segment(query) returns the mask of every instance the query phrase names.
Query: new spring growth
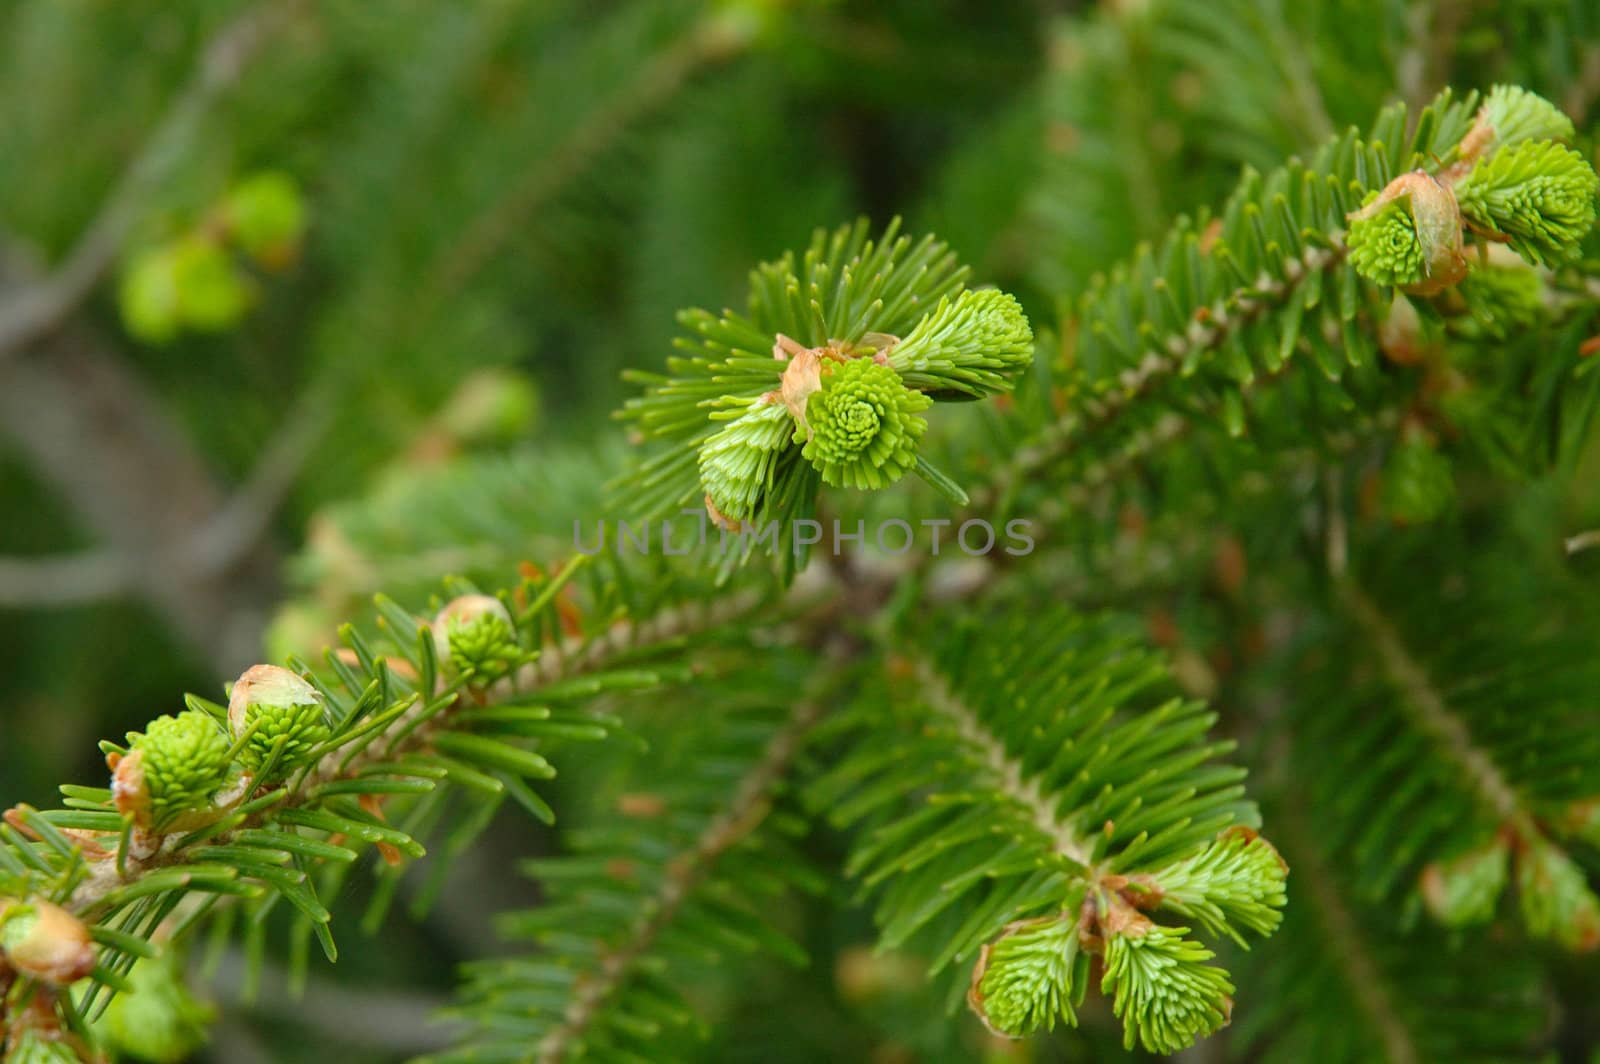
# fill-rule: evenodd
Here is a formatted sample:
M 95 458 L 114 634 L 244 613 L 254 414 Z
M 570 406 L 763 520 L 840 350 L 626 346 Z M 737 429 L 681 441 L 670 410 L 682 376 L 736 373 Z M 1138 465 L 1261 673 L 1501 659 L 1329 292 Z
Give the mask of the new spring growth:
M 1101 991 L 1113 997 L 1113 1012 L 1124 1023 L 1124 1046 L 1131 1050 L 1137 1044 L 1153 1054 L 1176 1053 L 1226 1025 L 1231 1017 L 1233 987 L 1225 970 L 1203 963 L 1215 957 L 1212 951 L 1183 937 L 1190 929 L 1159 925 L 1132 911 L 1107 935 Z
M 257 300 L 260 288 L 239 255 L 270 271 L 285 268 L 294 262 L 304 235 L 306 211 L 301 193 L 292 178 L 276 171 L 248 176 L 182 232 L 159 244 L 138 249 L 124 266 L 118 298 L 125 326 L 134 336 L 151 343 L 167 343 L 184 331 L 219 332 L 236 327 Z
M 212 798 L 228 782 L 230 766 L 228 739 L 216 721 L 200 710 L 188 710 L 176 716 L 164 715 L 151 722 L 144 733 L 128 732 L 129 752 L 125 757 L 113 754 L 109 760 L 114 773 L 112 789 L 117 807 L 124 815 L 132 815 L 137 826 L 146 831 L 162 833 L 202 826 L 221 814 Z
M 1089 953 L 1081 951 L 1078 924 L 1072 911 L 1056 915 L 1015 922 L 1005 927 L 997 941 L 982 947 L 967 996 L 968 1004 L 993 1034 L 1009 1038 L 1019 1038 L 1054 1029 L 1058 1021 L 1070 1027 L 1077 1024 L 1075 1008 L 1082 1000 L 1089 978 Z
M 1525 839 L 1517 855 L 1517 879 L 1519 900 L 1524 924 L 1532 935 L 1555 942 L 1569 951 L 1584 952 L 1600 949 L 1600 900 L 1589 887 L 1585 873 L 1566 853 L 1543 838 Z
M 291 264 L 297 256 L 306 226 L 306 212 L 304 200 L 294 179 L 283 172 L 269 171 L 248 176 L 229 192 L 221 207 L 220 214 L 227 231 L 242 252 L 268 269 L 281 269 Z
M 1573 122 L 1552 103 L 1519 86 L 1501 85 L 1491 89 L 1476 117 L 1473 127 L 1460 143 L 1458 153 L 1462 164 L 1470 165 L 1494 150 L 1527 141 L 1538 140 L 1569 141 L 1575 133 Z
M 54 986 L 66 986 L 88 976 L 95 968 L 95 953 L 90 934 L 84 923 L 64 909 L 43 899 L 36 898 L 26 903 L 0 898 L 0 950 L 6 963 L 18 973 Z
M 1461 213 L 1451 188 L 1423 170 L 1400 175 L 1380 192 L 1369 195 L 1362 208 L 1352 214 L 1346 239 L 1352 265 L 1364 276 L 1378 284 L 1399 286 L 1404 291 L 1425 295 L 1436 293 L 1460 281 L 1469 271 L 1463 250 Z
M 1288 867 L 1273 846 L 1253 830 L 1238 825 L 1224 831 L 1192 855 L 1151 873 L 1102 875 L 1093 886 L 1081 881 L 1065 895 L 1060 914 L 1012 923 L 981 953 L 968 992 L 968 1003 L 994 1033 L 1017 1038 L 1051 1028 L 1059 1021 L 1071 1026 L 1088 984 L 1091 954 L 1103 956 L 1102 991 L 1115 997 L 1115 1013 L 1124 1020 L 1126 1044 L 1159 1053 L 1176 1052 L 1227 1023 L 1232 987 L 1224 970 L 1203 964 L 1213 952 L 1184 938 L 1189 928 L 1157 925 L 1144 912 L 1161 908 L 1183 916 L 1208 935 L 1226 935 L 1245 947 L 1244 931 L 1268 936 L 1280 925 Z
M 1573 135 L 1572 123 L 1551 104 L 1527 91 L 1503 86 L 1491 91 L 1473 126 L 1452 154 L 1455 160 L 1435 175 L 1420 169 L 1399 176 L 1380 191 L 1370 194 L 1360 209 L 1350 214 L 1346 240 L 1352 266 L 1368 280 L 1419 295 L 1434 295 L 1466 278 L 1471 264 L 1462 249 L 1464 227 L 1488 241 L 1504 242 L 1531 264 L 1552 266 L 1572 259 L 1595 220 L 1595 195 L 1600 182 L 1586 158 L 1558 142 Z
M 868 358 L 823 366 L 820 386 L 807 403 L 807 429 L 796 429 L 796 442 L 804 441 L 803 455 L 821 474 L 825 484 L 869 490 L 888 486 L 916 467 L 916 447 L 928 424 L 919 414 L 933 403 L 925 394 L 907 388 L 893 369 Z
M 1012 390 L 1010 375 L 1031 362 L 1033 346 L 1032 329 L 1017 300 L 1005 292 L 990 289 L 964 291 L 953 300 L 946 297 L 903 339 L 886 348 L 888 363 L 909 387 L 939 392 L 956 391 L 978 399 Z
M 716 518 L 719 526 L 736 530 L 739 523 L 755 517 L 761 499 L 771 489 L 778 458 L 795 432 L 795 423 L 787 407 L 757 399 L 752 400 L 726 399 L 729 408 L 712 413 L 713 419 L 732 419 L 727 425 L 703 443 L 698 457 L 708 511 Z
M 815 469 L 825 484 L 862 490 L 882 489 L 915 470 L 952 499 L 960 496 L 959 488 L 918 459 L 918 446 L 928 424 L 920 415 L 936 400 L 974 400 L 1010 391 L 1016 374 L 1032 361 L 1033 333 L 1017 299 L 1001 291 L 963 289 L 955 283 L 928 296 L 931 309 L 918 317 L 903 336 L 867 331 L 810 347 L 780 332 L 771 349 L 782 367 L 776 387 L 759 394 L 726 394 L 698 402 L 717 429 L 699 441 L 696 465 L 707 510 L 719 526 L 735 531 L 762 513 L 770 498 L 807 480 L 797 457 Z M 744 321 L 723 318 L 732 350 L 751 353 Z M 905 321 L 906 296 L 900 296 L 895 310 L 885 311 L 881 303 L 869 305 L 869 315 L 855 319 L 859 330 L 871 324 L 870 313 L 882 311 L 893 321 Z M 789 259 L 757 271 L 764 278 L 794 268 Z M 808 254 L 809 270 L 823 268 L 811 259 L 824 253 L 819 243 Z M 894 268 L 877 265 L 879 282 Z
M 1419 885 L 1421 898 L 1430 915 L 1445 927 L 1458 928 L 1487 923 L 1492 919 L 1507 885 L 1509 868 L 1509 845 L 1505 837 L 1497 836 L 1489 844 L 1465 852 L 1447 860 L 1431 862 L 1423 871 Z
M 285 668 L 271 665 L 256 665 L 247 670 L 233 685 L 228 708 L 229 729 L 235 741 L 245 741 L 239 756 L 244 768 L 253 774 L 259 773 L 270 764 L 273 776 L 284 775 L 303 764 L 317 746 L 326 741 L 330 734 L 321 694 L 306 680 Z
M 1595 198 L 1600 179 L 1581 154 L 1558 143 L 1547 141 L 1526 141 L 1501 150 L 1478 162 L 1456 186 L 1462 214 L 1470 224 L 1506 241 L 1513 250 L 1533 264 L 1553 266 L 1571 259 L 1596 219 Z
M 1139 909 L 1162 908 L 1181 914 L 1210 935 L 1226 935 L 1246 946 L 1240 928 L 1264 936 L 1272 934 L 1280 924 L 1285 903 L 1288 868 L 1274 846 L 1249 828 L 1235 827 L 1223 832 L 1200 852 L 1157 873 L 1132 877 L 1123 892 Z
M 525 655 L 516 637 L 514 623 L 509 611 L 499 599 L 488 595 L 474 594 L 457 597 L 441 609 L 432 623 L 432 633 L 439 658 L 461 671 L 471 670 L 480 680 L 491 681 L 503 676 L 523 660 Z

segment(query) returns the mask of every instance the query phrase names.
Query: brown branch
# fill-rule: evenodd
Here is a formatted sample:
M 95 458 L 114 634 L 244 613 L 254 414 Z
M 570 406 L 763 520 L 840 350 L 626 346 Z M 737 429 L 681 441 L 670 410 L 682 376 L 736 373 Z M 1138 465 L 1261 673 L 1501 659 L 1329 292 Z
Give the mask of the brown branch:
M 236 83 L 294 5 L 262 4 L 231 20 L 203 48 L 193 74 L 62 263 L 49 277 L 32 282 L 0 304 L 0 362 L 54 329 L 83 300 L 114 262 L 153 189 L 163 183 L 181 162 L 217 99 Z
M 121 557 L 109 551 L 89 550 L 75 554 L 35 557 L 0 557 L 0 607 L 64 607 L 102 600 L 131 590 L 134 581 L 131 569 Z
M 61 328 L 36 350 L 0 362 L 0 428 L 39 477 L 57 491 L 106 554 L 126 566 L 130 589 L 138 592 L 165 616 L 177 634 L 223 675 L 235 672 L 259 653 L 259 634 L 275 594 L 276 556 L 269 544 L 258 543 L 223 566 L 203 571 L 193 564 L 192 542 L 196 531 L 207 527 L 225 504 L 225 494 L 182 430 L 168 416 L 160 400 L 116 353 L 87 329 Z

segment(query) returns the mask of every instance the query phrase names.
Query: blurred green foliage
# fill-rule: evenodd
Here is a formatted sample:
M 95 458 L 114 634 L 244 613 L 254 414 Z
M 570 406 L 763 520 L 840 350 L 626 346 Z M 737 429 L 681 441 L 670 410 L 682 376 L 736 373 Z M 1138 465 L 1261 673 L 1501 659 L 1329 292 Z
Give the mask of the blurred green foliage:
M 599 490 L 575 456 L 618 451 L 606 414 L 623 396 L 618 370 L 664 363 L 681 306 L 721 307 L 740 298 L 750 266 L 858 213 L 940 233 L 988 281 L 1017 292 L 1037 321 L 1049 321 L 1092 277 L 1185 211 L 1223 197 L 1243 166 L 1267 168 L 1401 97 L 1513 79 L 1562 103 L 1589 135 L 1600 90 L 1600 14 L 1583 0 L 1466 5 L 1378 0 L 1118 0 L 1097 5 L 1043 0 L 472 0 L 271 2 L 269 40 L 202 116 L 142 202 L 113 268 L 73 318 L 156 395 L 187 450 L 223 485 L 242 485 L 276 439 L 307 424 L 313 442 L 263 534 L 284 553 L 311 547 L 284 569 L 278 591 L 240 584 L 238 611 L 263 616 L 296 593 L 270 630 L 275 649 L 315 646 L 379 585 L 398 594 L 450 571 L 501 571 L 540 547 L 518 538 L 517 508 L 582 516 Z M 251 9 L 239 0 L 3 0 L 0 4 L 0 251 L 46 267 L 64 260 L 136 155 L 183 97 L 208 40 Z M 124 591 L 85 605 L 19 602 L 0 592 L 0 791 L 7 801 L 45 801 L 60 780 L 103 776 L 94 742 L 176 709 L 173 691 L 207 691 L 242 662 L 218 662 L 174 632 L 158 604 Z M 867 925 L 810 928 L 840 968 L 797 1000 L 789 979 L 755 987 L 705 1059 L 790 1060 L 1122 1059 L 1114 1031 L 1091 1015 L 1085 1042 L 1023 1054 L 965 1032 L 956 1051 L 929 1035 L 925 996 L 894 958 L 869 956 Z M 329 975 L 380 1004 L 385 989 L 444 994 L 453 962 L 489 949 L 472 919 L 527 895 L 487 858 L 453 869 L 455 901 L 419 928 L 400 921 Z M 34 466 L 0 429 L 0 554 L 26 559 L 95 546 L 57 477 Z M 344 1018 L 314 1008 L 310 1029 L 276 1022 L 269 988 L 260 1010 L 227 1008 L 211 1060 L 327 1060 Z M 1380 490 L 1396 519 L 1425 521 L 1450 504 L 1449 465 L 1415 442 Z M 452 456 L 482 454 L 510 515 L 451 509 Z M 542 843 L 536 827 L 510 816 L 483 849 L 525 854 Z M 356 1024 L 338 1054 L 351 1064 L 404 1056 Z M 159 506 L 163 470 L 151 467 L 144 487 Z

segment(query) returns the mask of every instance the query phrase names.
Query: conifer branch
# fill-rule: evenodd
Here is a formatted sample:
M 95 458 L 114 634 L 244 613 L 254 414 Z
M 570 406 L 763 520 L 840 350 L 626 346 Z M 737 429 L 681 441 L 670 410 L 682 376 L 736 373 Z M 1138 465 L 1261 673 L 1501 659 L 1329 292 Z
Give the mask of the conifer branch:
M 1321 147 L 1306 164 L 1295 159 L 1269 175 L 1248 174 L 1218 219 L 1181 219 L 1159 247 L 1146 246 L 1088 291 L 1068 324 L 1056 395 L 1067 411 L 1043 419 L 972 495 L 982 509 L 1049 471 L 1074 472 L 1139 444 L 1140 433 L 1165 416 L 1219 417 L 1232 435 L 1244 434 L 1251 401 L 1260 404 L 1259 383 L 1309 359 L 1328 382 L 1309 380 L 1341 405 L 1369 404 L 1387 391 L 1375 367 L 1376 346 L 1365 323 L 1383 316 L 1392 285 L 1420 296 L 1437 296 L 1466 280 L 1473 264 L 1462 251 L 1464 231 L 1500 233 L 1526 261 L 1559 263 L 1571 258 L 1594 219 L 1595 172 L 1576 154 L 1545 138 L 1570 137 L 1572 124 L 1537 96 L 1502 85 L 1478 104 L 1475 93 L 1458 102 L 1446 91 L 1423 113 L 1408 137 L 1403 106 L 1386 110 L 1365 139 L 1348 132 Z
M 1402 695 L 1401 707 L 1410 710 L 1419 729 L 1432 738 L 1443 755 L 1458 766 L 1480 800 L 1502 821 L 1520 833 L 1539 834 L 1530 811 L 1490 756 L 1476 744 L 1467 725 L 1446 704 L 1424 668 L 1409 653 L 1398 631 L 1354 581 L 1347 579 L 1338 584 L 1342 602 L 1365 631 L 1377 652 L 1384 669 Z
M 40 557 L 0 557 L 0 606 L 11 607 L 64 606 L 96 601 L 120 594 L 132 586 L 132 575 L 127 565 L 111 551 L 95 549 L 64 555 Z
M 1089 979 L 1089 956 L 1105 956 L 1104 992 L 1113 995 L 1128 1045 L 1171 1054 L 1224 1025 L 1232 1008 L 1227 973 L 1208 963 L 1212 951 L 1184 937 L 1190 929 L 1156 923 L 1146 912 L 1171 911 L 1215 934 L 1270 933 L 1277 925 L 1286 869 L 1271 846 L 1252 831 L 1254 808 L 1238 802 L 1237 773 L 1212 761 L 1228 744 L 1199 742 L 1210 719 L 1196 704 L 1161 699 L 1166 674 L 1157 661 L 1136 651 L 1110 620 L 1024 611 L 1028 631 L 993 618 L 944 619 L 906 634 L 909 645 L 929 645 L 936 665 L 895 660 L 889 679 L 840 721 L 851 747 L 812 788 L 813 804 L 842 826 L 862 825 L 848 870 L 879 898 L 877 916 L 886 948 L 920 941 L 932 957 L 931 972 L 978 954 L 967 1000 L 991 1028 L 1011 1038 L 1074 1022 Z
M 1476 1064 L 1526 1057 L 1550 1021 L 1536 990 L 1538 966 L 1525 948 L 1485 939 L 1468 943 L 1425 926 L 1415 928 L 1394 904 L 1370 905 L 1349 873 L 1347 856 L 1317 823 L 1314 833 L 1304 818 L 1307 809 L 1296 786 L 1273 811 L 1289 856 L 1295 862 L 1294 895 L 1272 951 L 1253 951 L 1240 975 L 1241 993 L 1257 1006 L 1232 1031 L 1230 1053 L 1269 1064 L 1292 1064 L 1309 1059 L 1350 1064 L 1378 1060 L 1409 1064 L 1447 1060 Z
M 1055 803 L 1045 794 L 1041 778 L 1027 775 L 1021 762 L 1010 754 L 1001 739 L 985 727 L 978 716 L 958 699 L 945 680 L 926 659 L 915 660 L 913 667 L 929 707 L 950 721 L 958 738 L 975 752 L 996 781 L 1003 797 L 1018 806 L 1060 857 L 1086 869 L 1091 864 L 1093 848 L 1088 841 L 1077 836 L 1070 825 L 1058 819 Z
M 642 917 L 627 938 L 608 947 L 594 959 L 594 971 L 580 980 L 561 1022 L 538 1042 L 535 1060 L 540 1064 L 561 1064 L 580 1045 L 591 1023 L 663 932 L 679 916 L 680 908 L 721 857 L 761 825 L 768 814 L 774 786 L 789 770 L 808 732 L 823 716 L 823 705 L 813 702 L 798 703 L 786 724 L 769 740 L 762 757 L 739 782 L 722 812 L 707 824 L 692 845 L 667 861 L 665 876 L 651 899 L 641 906 Z
M 1423 1064 L 1424 1058 L 1415 1045 L 1411 1034 L 1393 1006 L 1394 990 L 1374 958 L 1365 932 L 1354 917 L 1348 903 L 1321 864 L 1302 863 L 1300 851 L 1296 850 L 1297 864 L 1303 874 L 1296 877 L 1296 886 L 1303 886 L 1308 904 L 1314 908 L 1329 947 L 1328 953 L 1339 967 L 1349 993 L 1378 1033 L 1386 1058 L 1392 1064 Z
M 1412 891 L 1433 919 L 1454 929 L 1493 921 L 1505 895 L 1513 892 L 1524 929 L 1576 953 L 1600 948 L 1600 901 L 1577 859 L 1554 840 L 1556 833 L 1581 844 L 1585 833 L 1564 831 L 1562 818 L 1600 792 L 1594 749 L 1599 739 L 1588 725 L 1593 672 L 1584 656 L 1562 657 L 1580 645 L 1556 633 L 1513 639 L 1481 633 L 1482 617 L 1548 613 L 1560 599 L 1536 593 L 1524 603 L 1494 578 L 1470 571 L 1458 577 L 1472 593 L 1450 607 L 1451 621 L 1440 620 L 1440 600 L 1413 589 L 1388 612 L 1350 575 L 1336 583 L 1336 595 L 1351 624 L 1351 640 L 1341 645 L 1354 659 L 1372 655 L 1378 681 L 1348 685 L 1349 695 L 1297 721 L 1295 740 L 1309 799 L 1322 809 L 1332 794 L 1347 792 L 1354 772 L 1366 801 L 1335 803 L 1339 814 L 1322 817 L 1328 845 L 1351 854 L 1353 886 L 1376 903 L 1393 904 L 1397 887 Z M 1426 632 L 1448 632 L 1448 642 L 1428 644 L 1435 657 L 1424 659 L 1415 640 Z M 1383 560 L 1394 575 L 1415 573 L 1404 554 Z M 1369 556 L 1367 586 L 1385 570 Z M 1441 686 L 1440 669 L 1451 676 L 1449 688 Z
M 333 891 L 366 843 L 376 848 L 390 877 L 407 858 L 423 856 L 416 815 L 455 786 L 480 808 L 450 826 L 446 850 L 466 845 L 507 795 L 546 820 L 553 814 L 525 781 L 555 774 L 541 751 L 556 743 L 604 738 L 616 725 L 608 717 L 565 708 L 590 695 L 656 688 L 675 670 L 647 664 L 651 651 L 725 622 L 736 611 L 713 603 L 564 638 L 564 656 L 536 666 L 539 637 L 579 620 L 574 602 L 556 603 L 582 558 L 553 579 L 529 579 L 506 599 L 521 611 L 515 617 L 500 599 L 460 594 L 429 624 L 380 599 L 385 634 L 373 639 L 349 630 L 325 677 L 296 662 L 297 672 L 270 666 L 253 667 L 234 685 L 228 709 L 191 697 L 188 712 L 156 720 L 125 747 L 106 744 L 114 774 L 112 789 L 64 787 L 68 809 L 43 812 L 18 805 L 0 826 L 0 923 L 46 914 L 86 944 L 69 959 L 14 933 L 0 945 L 10 968 L 43 984 L 41 1000 L 71 1017 L 107 1003 L 150 938 L 189 892 L 238 897 L 252 907 L 285 897 L 331 958 L 335 949 L 318 891 Z M 74 1005 L 71 984 L 92 971 L 95 983 Z M 48 1031 L 54 1022 L 42 1014 L 26 1021 L 28 1030 Z M 633 666 L 611 675 L 608 662 L 624 654 Z M 90 934 L 105 947 L 102 961 L 87 945 Z
M 648 64 L 627 79 L 585 119 L 581 127 L 519 177 L 499 197 L 472 219 L 440 258 L 422 287 L 424 306 L 433 306 L 443 301 L 483 268 L 541 205 L 558 192 L 642 118 L 665 107 L 700 70 L 733 60 L 752 43 L 751 31 L 737 16 L 713 15 L 700 19 L 678 43 L 651 58 Z

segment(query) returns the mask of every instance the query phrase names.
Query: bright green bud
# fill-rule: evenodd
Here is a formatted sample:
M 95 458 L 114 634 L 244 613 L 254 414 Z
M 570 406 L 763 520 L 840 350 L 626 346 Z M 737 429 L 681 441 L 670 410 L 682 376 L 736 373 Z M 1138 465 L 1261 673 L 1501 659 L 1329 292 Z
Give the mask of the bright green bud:
M 1114 1013 L 1124 1022 L 1124 1045 L 1130 1050 L 1137 1044 L 1153 1054 L 1174 1054 L 1226 1025 L 1231 1015 L 1233 987 L 1225 970 L 1202 963 L 1215 956 L 1210 950 L 1182 938 L 1188 928 L 1170 928 L 1139 918 L 1106 938 L 1101 990 L 1114 997 Z
M 132 260 L 122 277 L 118 293 L 119 306 L 125 327 L 135 337 L 148 343 L 167 343 L 176 336 L 181 326 L 181 304 L 176 256 L 169 245 L 141 251 Z
M 94 1026 L 95 1031 L 116 1051 L 155 1064 L 175 1064 L 190 1059 L 205 1042 L 213 1011 L 197 1001 L 184 984 L 170 961 L 162 957 L 137 961 L 127 976 L 131 990 L 118 994 Z
M 1493 136 L 1491 150 L 1531 140 L 1571 140 L 1575 131 L 1571 119 L 1546 99 L 1518 86 L 1498 85 L 1491 90 L 1479 113 L 1479 122 L 1490 127 Z
M 1492 919 L 1508 880 L 1509 850 L 1505 840 L 1497 837 L 1487 845 L 1461 854 L 1449 860 L 1432 862 L 1423 871 L 1419 885 L 1421 897 L 1430 914 L 1445 927 L 1457 928 L 1486 923 Z
M 447 661 L 458 670 L 472 670 L 479 679 L 491 681 L 503 676 L 523 660 L 524 653 L 516 638 L 513 620 L 505 605 L 497 598 L 484 595 L 467 595 L 456 598 L 442 609 L 433 622 L 432 630 L 440 661 Z
M 1075 1005 L 1081 1002 L 1088 979 L 1089 955 L 1081 951 L 1076 918 L 1068 913 L 1010 924 L 996 942 L 985 946 L 975 967 L 968 995 L 969 1005 L 993 1032 L 1014 1039 L 1054 1029 L 1058 1021 L 1070 1027 L 1076 1025 Z
M 1583 870 L 1558 848 L 1541 837 L 1527 842 L 1518 855 L 1517 874 L 1520 907 L 1528 932 L 1536 937 L 1551 940 L 1574 952 L 1585 952 L 1600 948 L 1600 901 L 1589 887 Z
M 726 426 L 706 440 L 700 448 L 699 461 L 702 486 L 714 515 L 720 518 L 718 523 L 727 526 L 755 517 L 765 492 L 771 488 L 777 460 L 794 435 L 794 423 L 785 405 L 780 402 L 730 399 L 724 401 L 734 408 L 711 414 L 714 419 L 732 419 Z
M 1365 278 L 1382 285 L 1393 285 L 1421 294 L 1432 294 L 1460 281 L 1469 268 L 1462 250 L 1462 216 L 1452 189 L 1421 170 L 1400 175 L 1380 192 L 1367 195 L 1362 208 L 1348 216 L 1350 224 L 1345 238 L 1352 266 Z
M 823 366 L 820 389 L 810 396 L 806 409 L 809 436 L 802 453 L 830 485 L 868 490 L 881 488 L 897 480 L 915 466 L 917 443 L 926 428 L 926 421 L 917 414 L 932 405 L 929 397 L 906 387 L 894 370 L 867 357 Z
M 221 332 L 233 327 L 248 310 L 254 294 L 250 282 L 240 271 L 225 248 L 202 236 L 192 236 L 181 241 L 173 250 L 180 315 L 184 325 L 203 332 Z
M 1401 524 L 1416 525 L 1431 522 L 1447 510 L 1455 499 L 1455 485 L 1451 460 L 1424 438 L 1413 438 L 1400 443 L 1390 454 L 1383 473 L 1382 488 L 1383 509 L 1391 519 Z
M 888 360 L 907 386 L 930 392 L 954 390 L 977 398 L 1008 391 L 1014 386 L 1010 376 L 1031 363 L 1033 352 L 1033 335 L 1028 321 L 1015 297 L 997 290 L 965 290 L 953 301 L 947 296 L 913 328 L 912 332 L 889 349 Z
M 224 218 L 231 234 L 241 250 L 258 262 L 270 267 L 282 267 L 292 261 L 305 230 L 305 205 L 298 186 L 293 178 L 280 172 L 266 172 L 249 177 L 230 191 L 224 205 Z
M 1346 237 L 1352 266 L 1364 277 L 1380 285 L 1406 285 L 1419 282 L 1423 278 L 1426 259 L 1410 213 L 1402 201 L 1392 200 L 1379 206 L 1370 216 L 1352 218 Z M 1364 202 L 1363 207 L 1376 204 L 1378 194 L 1374 191 Z
M 1244 946 L 1239 927 L 1267 936 L 1279 927 L 1286 898 L 1287 866 L 1273 846 L 1253 831 L 1239 827 L 1225 832 L 1194 856 L 1147 877 L 1135 877 L 1132 887 L 1152 889 L 1161 906 L 1193 920 L 1210 934 L 1226 934 Z
M 248 771 L 258 773 L 278 751 L 274 772 L 281 776 L 303 764 L 315 748 L 327 740 L 330 734 L 322 696 L 313 685 L 289 670 L 273 665 L 255 665 L 241 675 L 231 690 L 228 718 L 230 730 L 235 742 L 248 732 L 250 736 L 239 756 Z
M 1542 265 L 1556 265 L 1573 257 L 1595 221 L 1595 196 L 1600 179 L 1582 154 L 1550 141 L 1526 141 L 1482 159 L 1455 187 L 1463 216 L 1481 228 L 1506 235 L 1511 248 L 1531 262 Z
M 132 751 L 117 764 L 113 785 L 119 809 L 134 814 L 139 826 L 159 832 L 177 828 L 191 819 L 186 814 L 207 812 L 212 803 L 212 797 L 226 783 L 230 767 L 227 738 L 216 722 L 202 710 L 188 710 L 174 717 L 166 714 L 149 723 L 146 733 L 130 732 L 127 737 Z

